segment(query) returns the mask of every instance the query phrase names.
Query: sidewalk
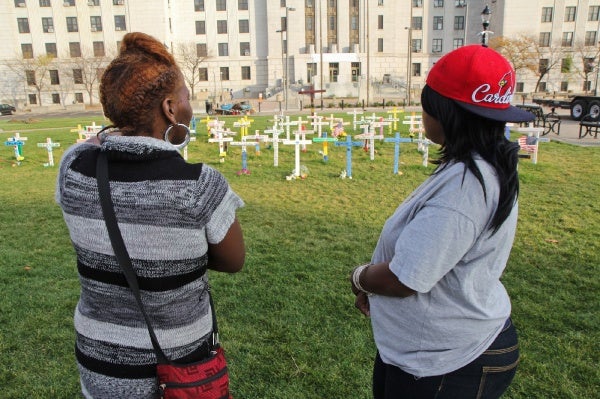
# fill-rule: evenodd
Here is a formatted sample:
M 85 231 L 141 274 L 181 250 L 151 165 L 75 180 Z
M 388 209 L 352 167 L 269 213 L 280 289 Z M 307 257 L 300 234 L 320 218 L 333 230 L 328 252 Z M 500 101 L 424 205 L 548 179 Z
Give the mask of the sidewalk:
M 575 145 L 600 147 L 600 135 L 598 138 L 588 135 L 580 140 L 579 135 L 579 122 L 572 119 L 570 115 L 570 111 L 567 109 L 557 109 L 556 112 L 561 118 L 560 134 L 549 133 L 543 137 L 551 140 Z M 544 114 L 551 111 L 544 109 Z

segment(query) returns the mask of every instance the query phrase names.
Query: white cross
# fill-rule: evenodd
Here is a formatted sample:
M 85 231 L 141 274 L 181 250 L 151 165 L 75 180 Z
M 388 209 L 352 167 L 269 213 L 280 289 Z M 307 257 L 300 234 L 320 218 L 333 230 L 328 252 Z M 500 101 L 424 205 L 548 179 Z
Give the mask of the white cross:
M 355 109 L 351 112 L 347 112 L 347 114 L 349 114 L 353 115 L 353 129 L 356 130 L 357 122 L 357 115 L 362 115 L 363 113 L 363 111 L 358 111 Z
M 46 148 L 48 153 L 48 163 L 44 165 L 46 166 L 54 166 L 53 153 L 53 147 L 60 147 L 60 143 L 56 143 L 52 142 L 52 139 L 48 137 L 44 143 L 37 143 L 37 146 L 42 148 Z
M 295 168 L 293 174 L 296 178 L 300 177 L 300 145 L 312 144 L 312 140 L 302 140 L 300 137 L 300 132 L 297 130 L 295 133 L 295 140 L 284 140 L 283 143 L 285 145 L 295 145 Z
M 220 163 L 224 162 L 224 159 L 226 155 L 226 150 L 225 143 L 233 141 L 233 137 L 226 137 L 236 133 L 219 129 L 211 129 L 212 133 L 217 137 L 213 138 L 208 138 L 208 142 L 219 142 L 219 149 Z
M 263 131 L 264 133 L 272 135 L 272 137 L 265 140 L 273 143 L 274 157 L 274 166 L 277 167 L 278 165 L 278 158 L 279 142 L 281 142 L 284 140 L 279 138 L 279 135 L 283 133 L 283 130 L 276 128 L 276 124 L 275 124 L 272 129 L 268 129 Z

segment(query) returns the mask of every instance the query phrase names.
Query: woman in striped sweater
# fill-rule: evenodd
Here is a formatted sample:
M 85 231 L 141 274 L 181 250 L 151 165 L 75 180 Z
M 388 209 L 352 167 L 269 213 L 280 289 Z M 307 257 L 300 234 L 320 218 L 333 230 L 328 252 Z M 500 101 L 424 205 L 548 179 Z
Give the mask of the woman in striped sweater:
M 143 302 L 150 317 L 161 347 L 169 359 L 187 362 L 200 360 L 208 355 L 208 340 L 213 329 L 209 302 L 207 269 L 232 273 L 242 269 L 245 258 L 243 235 L 235 211 L 244 204 L 219 172 L 205 164 L 188 164 L 179 154 L 176 146 L 188 139 L 192 111 L 182 73 L 163 44 L 143 33 L 129 33 L 123 38 L 119 54 L 106 69 L 101 81 L 100 98 L 105 114 L 115 128 L 100 136 L 100 144 L 86 143 L 72 146 L 62 158 L 57 185 L 56 200 L 61 206 L 76 254 L 82 293 L 75 311 L 76 353 L 83 395 L 87 398 L 152 398 L 157 396 L 156 360 L 146 325 L 114 255 L 100 207 L 96 178 L 96 158 L 100 151 L 106 152 L 109 163 L 110 189 L 119 226 L 139 282 Z

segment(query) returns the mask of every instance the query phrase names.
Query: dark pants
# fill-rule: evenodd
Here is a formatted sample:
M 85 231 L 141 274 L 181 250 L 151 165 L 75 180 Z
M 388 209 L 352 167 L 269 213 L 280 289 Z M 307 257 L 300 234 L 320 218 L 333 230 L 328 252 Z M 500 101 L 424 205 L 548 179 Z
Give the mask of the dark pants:
M 519 358 L 518 341 L 515 327 L 509 319 L 500 335 L 481 356 L 469 364 L 453 372 L 444 375 L 418 378 L 401 370 L 397 367 L 383 363 L 378 352 L 375 361 L 373 376 L 373 391 L 374 399 L 484 399 L 490 399 L 499 398 L 509 386 L 515 374 Z

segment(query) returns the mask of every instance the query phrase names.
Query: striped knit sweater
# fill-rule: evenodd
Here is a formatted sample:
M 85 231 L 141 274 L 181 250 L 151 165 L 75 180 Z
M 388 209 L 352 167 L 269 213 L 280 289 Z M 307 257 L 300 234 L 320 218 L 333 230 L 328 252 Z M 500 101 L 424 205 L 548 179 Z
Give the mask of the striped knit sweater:
M 235 218 L 235 210 L 244 205 L 219 172 L 204 164 L 187 164 L 171 144 L 149 137 L 108 136 L 100 148 L 108 154 L 111 193 L 119 226 L 139 282 L 143 302 L 150 317 L 162 349 L 171 360 L 193 361 L 205 357 L 212 326 L 206 271 L 208 244 L 221 242 Z M 155 369 L 156 360 L 145 323 L 114 254 L 102 215 L 95 176 L 95 166 L 99 147 L 89 144 L 72 146 L 62 157 L 55 198 L 61 207 L 77 257 L 77 264 L 81 285 L 81 295 L 75 311 L 76 352 L 83 395 L 87 398 L 152 398 L 157 396 Z

